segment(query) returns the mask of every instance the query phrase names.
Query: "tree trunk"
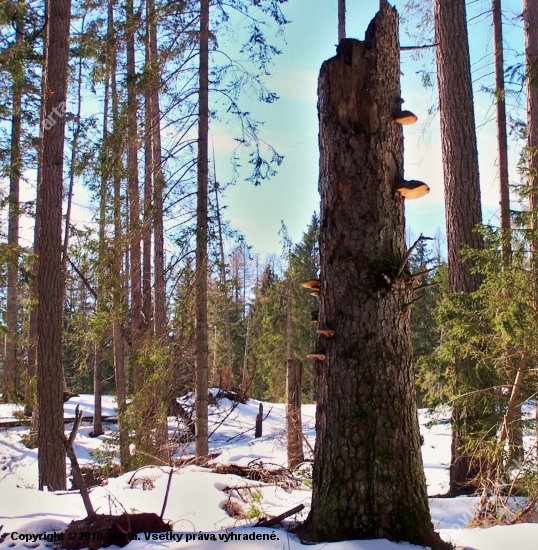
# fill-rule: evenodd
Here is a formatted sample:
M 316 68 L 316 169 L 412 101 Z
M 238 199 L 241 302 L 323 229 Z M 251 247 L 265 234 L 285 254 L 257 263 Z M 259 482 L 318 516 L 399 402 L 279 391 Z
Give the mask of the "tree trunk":
M 472 263 L 461 261 L 460 250 L 466 245 L 474 249 L 481 249 L 483 245 L 482 237 L 473 230 L 481 221 L 480 189 L 472 88 L 466 20 L 465 0 L 434 0 L 437 50 L 437 61 L 445 198 L 448 258 L 449 291 L 453 293 L 470 293 L 478 289 L 481 283 L 481 275 L 471 273 Z M 471 435 L 476 432 L 480 411 L 462 411 L 455 401 L 452 411 L 452 449 L 450 473 L 450 493 L 473 491 L 474 487 L 472 481 L 479 472 L 479 464 L 464 449 Z M 462 357 L 455 366 L 457 381 L 474 369 L 470 361 Z
M 54 0 L 50 5 L 48 58 L 46 78 L 45 109 L 43 124 L 43 154 L 42 179 L 38 192 L 40 196 L 41 220 L 39 234 L 39 264 L 38 268 L 39 290 L 39 304 L 37 322 L 37 349 L 39 365 L 37 386 L 38 406 L 40 416 L 38 438 L 39 489 L 59 490 L 66 489 L 66 477 L 65 442 L 63 414 L 62 323 L 63 306 L 62 299 L 63 284 L 61 267 L 62 231 L 63 158 L 65 134 L 65 115 L 71 7 L 71 0 Z
M 530 259 L 532 282 L 533 307 L 536 315 L 538 311 L 538 180 L 538 62 L 538 0 L 523 0 L 523 21 L 525 44 L 525 55 L 527 86 L 527 130 L 528 134 L 527 149 L 528 153 L 527 172 L 529 192 L 530 226 L 531 233 L 530 244 Z M 538 414 L 538 401 L 535 409 Z
M 144 185 L 143 218 L 143 257 L 142 280 L 142 295 L 143 327 L 146 333 L 151 326 L 152 308 L 151 260 L 152 226 L 152 206 L 153 184 L 154 162 L 153 137 L 152 126 L 153 122 L 152 103 L 152 86 L 151 77 L 149 77 L 148 82 L 145 88 L 145 101 L 144 110 L 145 124 L 144 147 Z M 149 75 L 151 71 L 151 56 L 149 40 L 150 36 L 149 23 L 147 21 L 146 48 L 146 71 Z M 149 9 L 148 2 L 145 6 Z
M 112 269 L 112 286 L 113 317 L 112 326 L 113 348 L 113 356 L 118 414 L 120 462 L 124 471 L 129 469 L 131 458 L 129 446 L 129 437 L 126 425 L 127 389 L 127 378 L 125 369 L 123 343 L 124 337 L 124 327 L 123 323 L 124 311 L 122 265 L 122 246 L 123 240 L 121 202 L 121 183 L 122 129 L 119 118 L 119 102 L 116 77 L 117 65 L 117 53 L 114 23 L 113 0 L 108 0 L 107 39 L 110 48 L 112 109 L 113 125 L 113 147 L 112 156 L 114 160 L 113 165 L 114 245 L 114 255 Z
M 435 536 L 430 517 L 420 449 L 412 357 L 409 306 L 413 294 L 412 285 L 401 264 L 406 263 L 402 197 L 393 189 L 403 176 L 403 131 L 392 119 L 400 92 L 398 14 L 385 0 L 381 0 L 381 10 L 370 24 L 364 42 L 348 39 L 340 43 L 336 56 L 322 64 L 318 86 L 321 216 L 320 238 L 321 290 L 319 298 L 319 326 L 336 330 L 333 339 L 318 335 L 318 348 L 324 350 L 325 360 L 316 360 L 318 391 L 312 508 L 305 525 L 311 540 L 383 539 L 431 545 Z
M 138 172 L 137 116 L 138 104 L 136 86 L 135 39 L 136 19 L 134 13 L 133 0 L 127 0 L 125 4 L 126 19 L 127 85 L 127 172 L 129 203 L 129 237 L 130 259 L 131 305 L 131 361 L 135 391 L 140 387 L 141 381 L 140 363 L 137 357 L 141 344 L 143 321 L 141 246 L 140 207 Z
M 492 12 L 493 18 L 494 40 L 495 82 L 496 106 L 497 133 L 498 139 L 500 206 L 501 248 L 503 259 L 503 265 L 508 265 L 511 254 L 511 249 L 510 226 L 511 228 L 508 163 L 508 152 L 506 122 L 506 112 L 505 89 L 502 23 L 501 0 L 492 0 Z
M 198 173 L 196 266 L 195 284 L 196 288 L 195 303 L 196 326 L 195 330 L 196 340 L 195 359 L 196 381 L 196 456 L 208 456 L 208 339 L 207 316 L 207 252 L 208 222 L 207 206 L 208 194 L 208 83 L 209 77 L 208 73 L 209 19 L 209 0 L 200 0 L 200 40 L 199 96 L 198 155 L 197 167 Z
M 221 282 L 224 299 L 226 354 L 227 370 L 224 378 L 223 387 L 227 390 L 231 389 L 233 382 L 232 361 L 231 330 L 229 300 L 226 273 L 226 264 L 224 251 L 223 236 L 221 218 L 221 214 L 219 204 L 219 187 L 216 178 L 216 167 L 215 170 L 215 180 L 214 185 L 215 195 L 216 213 L 218 230 L 221 271 Z
M 287 362 L 287 392 L 286 409 L 287 451 L 288 469 L 295 469 L 300 463 L 304 462 L 302 422 L 301 414 L 303 362 L 297 359 L 289 359 Z
M 525 56 L 527 72 L 527 95 L 528 167 L 529 204 L 531 215 L 530 227 L 531 231 L 531 267 L 534 285 L 533 292 L 534 296 L 533 301 L 535 311 L 538 311 L 538 238 L 536 234 L 538 230 L 538 83 L 538 0 L 524 0 L 523 9 L 523 16 L 525 43 Z
M 11 135 L 10 184 L 8 200 L 9 207 L 8 222 L 8 237 L 9 259 L 7 267 L 7 292 L 6 321 L 7 329 L 3 383 L 3 394 L 5 402 L 11 402 L 15 400 L 19 379 L 18 350 L 19 272 L 19 257 L 20 181 L 22 169 L 21 139 L 22 117 L 22 99 L 24 76 L 24 70 L 22 58 L 16 64 L 12 72 L 12 95 L 13 99 Z M 20 17 L 17 21 L 16 41 L 15 48 L 20 51 L 24 48 L 24 18 Z M 24 0 L 18 0 L 19 7 L 24 6 Z

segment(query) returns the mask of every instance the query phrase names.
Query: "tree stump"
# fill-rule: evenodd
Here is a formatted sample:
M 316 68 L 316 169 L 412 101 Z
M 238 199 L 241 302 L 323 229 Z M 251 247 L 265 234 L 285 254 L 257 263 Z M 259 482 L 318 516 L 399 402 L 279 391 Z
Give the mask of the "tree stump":
M 262 437 L 263 427 L 263 405 L 261 402 L 259 405 L 259 411 L 257 415 L 256 414 L 255 425 L 255 438 L 259 438 Z
M 325 361 L 316 360 L 318 402 L 316 417 L 317 440 L 315 450 L 312 509 L 299 535 L 317 541 L 382 538 L 445 547 L 432 529 L 420 448 L 412 358 L 409 303 L 413 299 L 412 282 L 406 268 L 403 199 L 394 188 L 403 177 L 403 130 L 393 119 L 395 108 L 400 105 L 398 14 L 385 0 L 380 0 L 381 8 L 367 30 L 365 41 L 345 39 L 338 46 L 337 55 L 322 64 L 318 88 L 321 216 L 320 239 L 321 285 L 319 300 L 319 324 L 336 330 L 333 338 L 318 335 L 317 349 L 325 351 Z

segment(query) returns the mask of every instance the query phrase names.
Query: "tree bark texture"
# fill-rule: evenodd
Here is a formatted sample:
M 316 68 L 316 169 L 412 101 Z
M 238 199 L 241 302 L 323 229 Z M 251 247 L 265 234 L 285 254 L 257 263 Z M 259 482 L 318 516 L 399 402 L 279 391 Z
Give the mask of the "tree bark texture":
M 319 326 L 336 330 L 333 339 L 318 335 L 318 349 L 325 351 L 325 360 L 316 362 L 318 403 L 316 417 L 317 436 L 314 462 L 312 508 L 305 526 L 313 540 L 375 539 L 379 538 L 423 544 L 434 534 L 429 512 L 420 448 L 412 358 L 409 304 L 412 298 L 412 283 L 400 266 L 406 262 L 402 197 L 393 188 L 403 175 L 403 132 L 392 116 L 400 94 L 400 73 L 397 11 L 383 0 L 380 10 L 368 28 L 364 42 L 348 39 L 340 43 L 336 56 L 322 64 L 318 86 L 321 216 L 320 239 L 321 285 L 319 300 Z
M 63 281 L 61 266 L 62 232 L 63 157 L 65 133 L 65 106 L 67 91 L 67 78 L 71 0 L 54 0 L 49 7 L 48 59 L 45 86 L 45 118 L 42 122 L 43 130 L 42 178 L 38 192 L 40 196 L 41 220 L 39 230 L 39 262 L 38 271 L 39 304 L 37 320 L 37 349 L 38 361 L 37 386 L 39 417 L 38 445 L 39 489 L 59 490 L 66 489 L 65 441 L 63 415 L 62 323 L 63 305 L 62 301 Z
M 196 414 L 196 456 L 208 456 L 208 333 L 207 310 L 207 276 L 208 196 L 208 120 L 209 109 L 208 105 L 209 23 L 209 0 L 201 0 L 200 6 L 200 40 L 199 94 L 198 153 L 197 167 L 198 175 L 197 214 L 196 270 L 195 279 L 196 292 L 195 297 L 195 316 L 196 320 L 195 335 L 196 342 L 195 347 L 196 398 L 195 408 Z
M 293 469 L 304 461 L 302 422 L 301 414 L 303 362 L 297 359 L 288 359 L 287 364 L 287 398 L 286 403 L 287 407 L 286 414 L 287 446 L 288 469 Z
M 437 53 L 437 65 L 443 165 L 448 256 L 449 292 L 470 293 L 477 290 L 481 283 L 481 275 L 471 273 L 472 264 L 468 261 L 462 262 L 460 252 L 465 245 L 480 250 L 483 246 L 482 238 L 474 229 L 481 221 L 480 190 L 472 86 L 465 6 L 465 0 L 434 0 Z M 450 492 L 455 493 L 465 490 L 473 491 L 472 481 L 478 472 L 479 466 L 464 449 L 468 434 L 472 434 L 481 411 L 462 411 L 456 401 L 452 410 L 452 447 L 450 477 Z M 471 362 L 463 358 L 455 365 L 456 379 L 466 375 L 466 370 L 474 370 Z
M 12 75 L 12 98 L 13 96 L 11 135 L 10 184 L 9 196 L 8 235 L 9 259 L 7 267 L 7 273 L 6 322 L 7 328 L 3 384 L 3 395 L 6 402 L 14 401 L 17 392 L 19 379 L 18 352 L 19 267 L 20 182 L 22 166 L 21 141 L 22 117 L 22 100 L 24 76 L 24 69 L 21 58 L 15 65 Z M 20 51 L 24 46 L 24 18 L 17 19 L 16 42 L 15 48 Z M 19 6 L 24 5 L 24 0 L 19 0 Z

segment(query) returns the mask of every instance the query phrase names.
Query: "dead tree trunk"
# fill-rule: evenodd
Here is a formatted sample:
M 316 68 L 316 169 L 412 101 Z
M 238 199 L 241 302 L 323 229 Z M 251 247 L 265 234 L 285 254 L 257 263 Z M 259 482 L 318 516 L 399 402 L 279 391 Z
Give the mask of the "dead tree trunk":
M 334 337 L 318 335 L 318 347 L 326 358 L 316 361 L 318 392 L 312 507 L 305 525 L 306 535 L 313 540 L 375 539 L 380 538 L 442 548 L 443 544 L 434 532 L 430 516 L 420 448 L 412 358 L 409 303 L 412 299 L 412 282 L 404 269 L 406 258 L 402 197 L 395 190 L 403 175 L 403 132 L 392 116 L 400 96 L 400 73 L 397 11 L 382 0 L 380 10 L 368 28 L 364 42 L 348 39 L 339 44 L 337 56 L 322 64 L 318 86 L 321 216 L 320 239 L 321 283 L 319 302 L 319 328 L 335 329 Z
M 286 407 L 287 450 L 288 466 L 289 469 L 293 469 L 298 465 L 304 461 L 303 444 L 302 421 L 301 414 L 303 361 L 296 359 L 291 359 L 287 361 L 287 396 Z

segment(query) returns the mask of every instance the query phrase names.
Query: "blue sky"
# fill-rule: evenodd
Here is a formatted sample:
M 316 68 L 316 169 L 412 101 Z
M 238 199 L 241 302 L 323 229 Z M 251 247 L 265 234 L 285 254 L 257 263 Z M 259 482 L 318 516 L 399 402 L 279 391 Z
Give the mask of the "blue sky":
M 291 0 L 284 7 L 285 14 L 292 22 L 285 30 L 286 43 L 277 43 L 284 52 L 275 60 L 268 86 L 281 97 L 274 105 L 261 105 L 254 102 L 250 106 L 255 117 L 265 121 L 262 137 L 275 146 L 285 159 L 276 177 L 258 187 L 242 180 L 225 192 L 226 215 L 234 227 L 240 230 L 258 254 L 279 253 L 281 249 L 278 232 L 283 219 L 294 242 L 300 239 L 314 211 L 319 211 L 316 91 L 319 68 L 324 60 L 334 55 L 337 38 L 337 0 Z M 432 192 L 424 198 L 406 203 L 407 226 L 415 236 L 422 233 L 433 237 L 439 228 L 445 233 L 443 186 L 438 117 L 428 117 L 428 110 L 435 102 L 438 90 L 423 88 L 418 72 L 425 61 L 412 62 L 410 54 L 402 51 L 402 94 L 406 102 L 404 106 L 419 115 L 419 123 L 405 129 L 405 178 L 426 181 Z M 496 129 L 491 94 L 479 91 L 481 86 L 491 86 L 493 65 L 491 34 L 490 0 L 476 0 L 469 3 L 471 50 L 476 90 L 475 105 L 478 134 L 483 210 L 485 222 L 494 221 L 498 211 Z M 348 1 L 347 36 L 362 39 L 369 22 L 379 7 L 378 0 Z M 228 127 L 214 123 L 211 129 L 217 152 L 218 178 L 223 183 L 230 177 L 228 160 L 232 145 Z M 504 0 L 503 7 L 505 16 L 504 33 L 505 46 L 522 52 L 523 41 L 520 21 L 513 27 L 512 20 L 521 10 L 521 0 Z M 517 148 L 512 145 L 510 151 L 511 180 L 517 181 Z M 401 27 L 401 44 L 412 44 Z M 401 13 L 405 0 L 400 0 L 394 3 Z M 514 114 L 524 118 L 523 111 Z

